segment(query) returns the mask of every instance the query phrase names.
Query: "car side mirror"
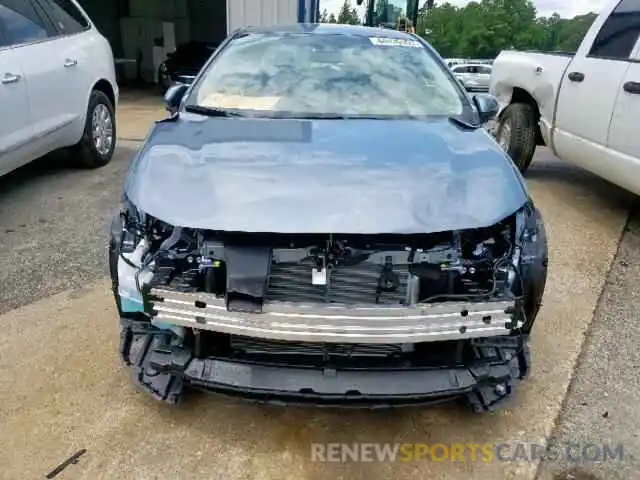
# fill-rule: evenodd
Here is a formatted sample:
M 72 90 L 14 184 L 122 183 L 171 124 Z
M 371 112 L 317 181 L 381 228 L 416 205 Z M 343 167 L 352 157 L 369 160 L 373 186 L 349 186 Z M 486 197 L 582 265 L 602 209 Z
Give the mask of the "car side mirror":
M 499 111 L 499 105 L 497 99 L 493 95 L 487 94 L 475 94 L 473 98 L 474 103 L 477 109 L 482 123 L 486 123 L 496 117 Z
M 169 87 L 164 96 L 164 102 L 167 110 L 172 114 L 176 113 L 179 108 L 181 102 L 186 92 L 189 87 L 189 85 L 181 83 L 175 83 Z

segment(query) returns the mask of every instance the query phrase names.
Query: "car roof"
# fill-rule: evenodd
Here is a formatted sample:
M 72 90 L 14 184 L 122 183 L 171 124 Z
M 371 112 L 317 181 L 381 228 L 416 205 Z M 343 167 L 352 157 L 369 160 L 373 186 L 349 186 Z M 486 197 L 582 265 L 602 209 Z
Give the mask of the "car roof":
M 365 37 L 377 37 L 407 39 L 415 39 L 416 37 L 406 32 L 388 29 L 373 27 L 367 27 L 355 25 L 335 24 L 330 24 L 324 23 L 320 24 L 301 23 L 297 24 L 278 25 L 264 26 L 249 26 L 239 29 L 235 34 L 250 33 L 271 33 L 276 34 L 299 33 L 322 35 L 340 34 L 349 35 L 357 35 Z

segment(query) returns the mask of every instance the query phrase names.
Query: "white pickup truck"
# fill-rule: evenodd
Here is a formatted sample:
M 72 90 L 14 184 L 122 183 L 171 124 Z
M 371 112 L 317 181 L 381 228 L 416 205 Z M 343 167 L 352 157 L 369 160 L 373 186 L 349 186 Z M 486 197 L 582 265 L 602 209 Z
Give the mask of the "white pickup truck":
M 490 91 L 498 99 L 501 109 L 497 119 L 494 132 L 498 141 L 524 174 L 532 160 L 536 145 L 546 145 L 559 157 L 574 163 L 636 194 L 640 194 L 640 0 L 617 0 L 608 2 L 585 36 L 575 55 L 503 51 L 494 62 Z

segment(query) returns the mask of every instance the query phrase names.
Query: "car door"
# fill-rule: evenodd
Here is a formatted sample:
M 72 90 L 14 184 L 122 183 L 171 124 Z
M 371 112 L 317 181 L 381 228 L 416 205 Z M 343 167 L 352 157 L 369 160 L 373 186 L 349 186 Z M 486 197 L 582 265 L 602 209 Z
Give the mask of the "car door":
M 63 60 L 62 64 L 65 68 L 65 80 L 69 81 L 74 88 L 66 91 L 65 103 L 68 109 L 68 113 L 76 118 L 85 114 L 88 106 L 88 95 L 95 80 L 92 68 L 93 64 L 97 59 L 93 57 L 92 53 L 96 54 L 95 41 L 98 32 L 92 26 L 90 21 L 73 0 L 38 0 L 51 15 L 52 20 L 62 34 L 62 38 L 58 40 L 57 47 L 62 53 Z M 80 121 L 82 129 L 85 124 Z
M 607 144 L 613 158 L 612 172 L 624 182 L 632 182 L 633 186 L 626 186 L 640 194 L 640 139 L 638 126 L 640 121 L 640 0 L 632 2 L 627 1 L 619 7 L 626 9 L 620 13 L 628 27 L 636 30 L 636 45 L 630 57 L 630 64 L 621 82 L 610 126 Z
M 618 154 L 629 156 L 634 158 L 636 162 L 640 162 L 640 63 L 633 63 L 629 67 L 623 79 L 616 103 L 611 123 L 607 145 L 609 148 Z
M 479 90 L 483 88 L 482 85 L 482 78 L 480 66 L 476 65 L 468 66 L 468 75 L 467 86 L 471 89 L 475 90 Z
M 29 93 L 32 116 L 32 123 L 37 138 L 46 143 L 47 150 L 63 147 L 78 141 L 76 133 L 80 131 L 86 109 L 86 100 L 82 71 L 83 66 L 88 60 L 82 53 L 82 41 L 74 35 L 83 28 L 73 28 L 74 22 L 61 14 L 57 2 L 52 0 L 35 0 L 37 7 L 53 26 L 56 34 L 47 41 L 31 46 L 29 62 L 25 67 L 25 74 L 29 79 Z
M 583 45 L 569 65 L 561 84 L 556 112 L 554 143 L 555 150 L 560 157 L 565 157 L 606 178 L 609 167 L 603 162 L 614 108 L 624 79 L 629 67 L 629 58 L 638 37 L 637 30 L 629 29 L 625 20 L 626 16 L 621 14 L 630 3 L 636 3 L 640 0 L 622 0 L 604 22 L 591 45 Z
M 466 87 L 466 82 L 468 74 L 468 67 L 464 66 L 465 65 L 461 65 L 453 67 L 452 71 L 454 75 L 462 85 Z
M 30 60 L 30 48 L 35 44 L 48 38 L 49 32 L 31 4 L 22 0 L 0 0 L 0 176 L 33 159 L 30 146 L 34 136 L 34 130 L 31 125 L 29 101 L 28 82 L 23 66 Z
M 30 140 L 32 133 L 29 120 L 29 108 L 27 88 L 21 66 L 20 55 L 18 49 L 7 48 L 0 46 L 0 176 L 16 167 L 20 158 L 20 149 Z M 4 7 L 0 3 L 0 24 L 2 23 L 2 19 Z M 4 39 L 2 29 L 0 25 L 0 45 Z
M 480 87 L 484 90 L 488 90 L 489 88 L 491 76 L 492 68 L 489 66 L 481 65 L 477 67 L 478 69 L 478 82 Z

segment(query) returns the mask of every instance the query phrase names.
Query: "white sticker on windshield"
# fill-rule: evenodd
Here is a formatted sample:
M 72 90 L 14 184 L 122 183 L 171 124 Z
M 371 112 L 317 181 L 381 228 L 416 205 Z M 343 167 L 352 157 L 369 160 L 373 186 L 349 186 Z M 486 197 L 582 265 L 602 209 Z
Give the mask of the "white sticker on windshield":
M 369 37 L 370 42 L 374 45 L 379 46 L 391 46 L 402 47 L 419 48 L 423 48 L 420 42 L 416 40 L 395 38 L 383 37 Z
M 245 109 L 262 111 L 273 110 L 280 100 L 280 97 L 255 97 L 239 95 L 227 95 L 220 93 L 213 93 L 198 99 L 201 106 L 217 108 Z

